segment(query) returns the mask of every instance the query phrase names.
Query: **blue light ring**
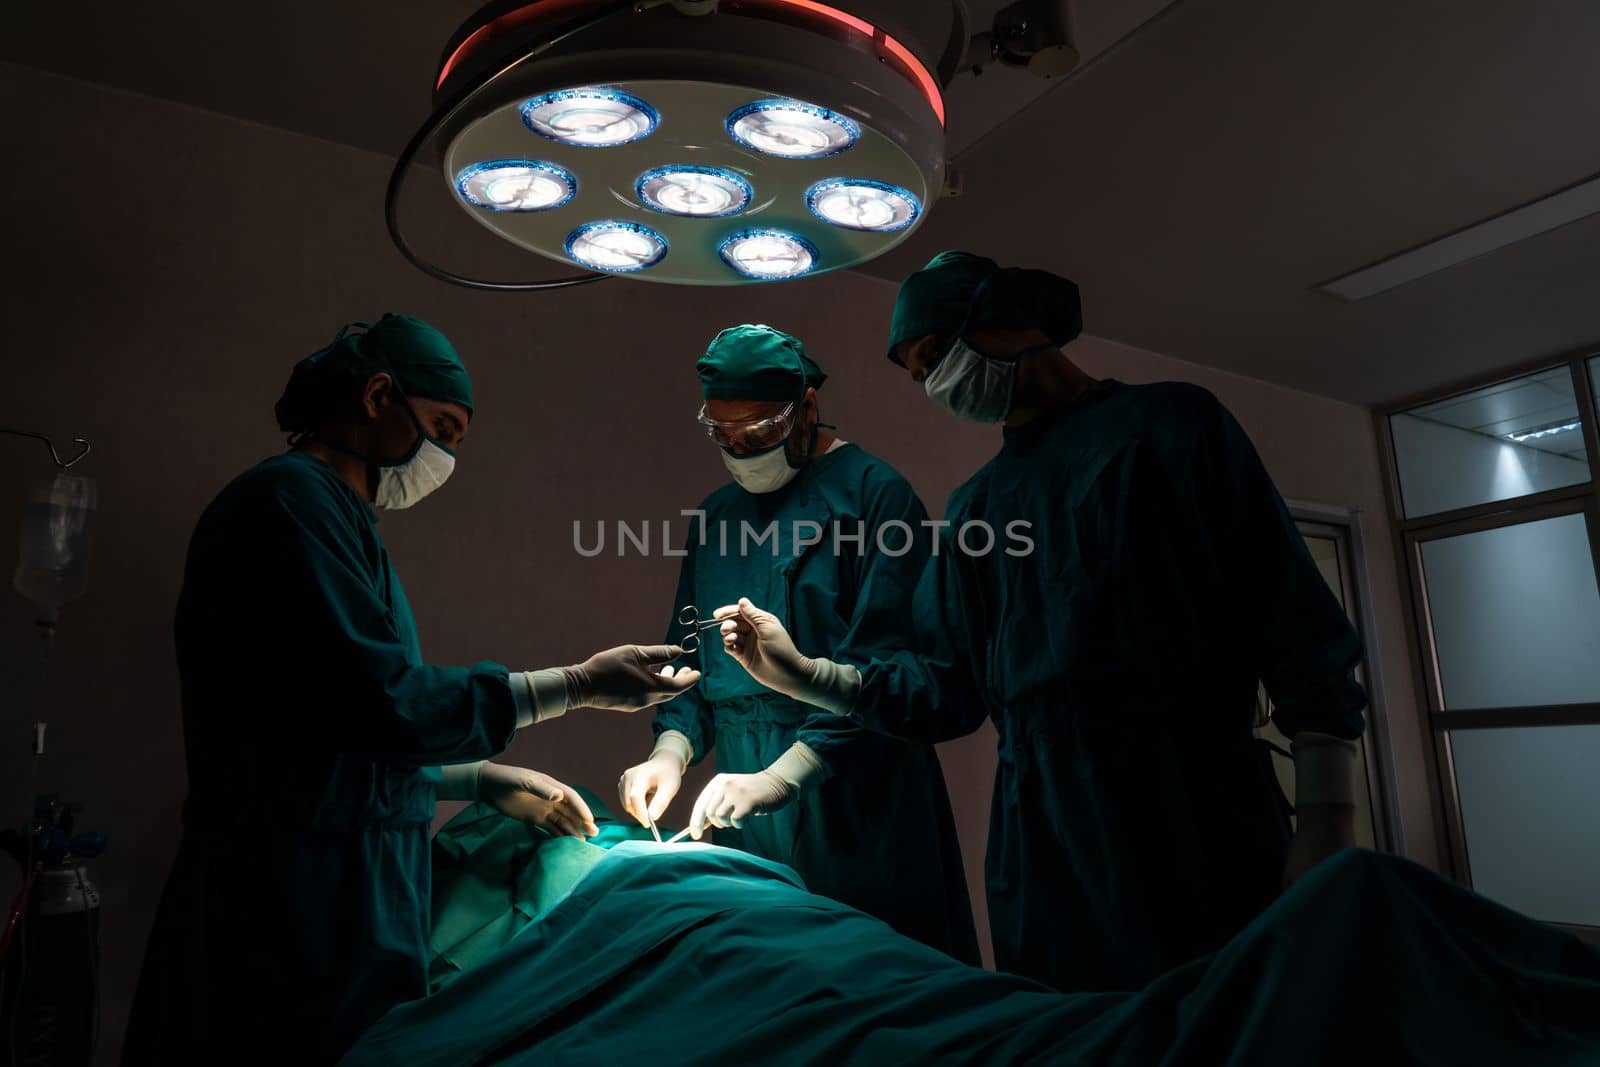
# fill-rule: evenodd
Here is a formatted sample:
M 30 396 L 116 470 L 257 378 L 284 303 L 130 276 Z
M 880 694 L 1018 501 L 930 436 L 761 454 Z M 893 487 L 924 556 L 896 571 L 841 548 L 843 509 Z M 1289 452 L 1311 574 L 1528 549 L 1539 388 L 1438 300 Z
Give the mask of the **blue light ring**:
M 557 209 L 569 203 L 578 191 L 577 177 L 565 168 L 550 162 L 525 159 L 502 159 L 485 161 L 469 165 L 459 172 L 456 179 L 456 189 L 462 200 L 475 207 L 497 212 L 520 214 L 535 213 Z M 513 167 L 527 168 L 545 172 L 565 184 L 567 188 L 567 194 L 558 201 L 544 207 L 532 208 L 506 207 L 478 200 L 466 188 L 471 178 L 486 171 Z
M 690 218 L 713 219 L 730 217 L 746 210 L 754 199 L 755 192 L 752 184 L 737 172 L 724 168 L 695 164 L 656 166 L 640 174 L 634 185 L 635 194 L 640 204 L 649 210 L 675 218 Z M 651 179 L 672 173 L 694 173 L 710 175 L 727 180 L 739 186 L 744 198 L 734 207 L 722 212 L 704 215 L 692 215 L 670 211 L 655 205 L 645 196 L 644 188 Z
M 806 238 L 792 231 L 768 227 L 751 227 L 738 230 L 722 239 L 717 246 L 718 256 L 728 268 L 740 276 L 755 281 L 787 281 L 804 277 L 817 271 L 821 262 L 821 254 L 816 245 Z M 728 256 L 728 248 L 735 242 L 743 239 L 763 236 L 776 237 L 794 241 L 803 247 L 811 255 L 811 264 L 806 270 L 795 274 L 779 276 L 766 276 L 749 274 Z
M 517 109 L 524 126 L 537 135 L 557 143 L 577 148 L 611 148 L 634 143 L 650 136 L 660 125 L 660 113 L 650 104 L 631 93 L 616 89 L 593 87 L 580 87 L 543 93 L 525 100 Z M 594 99 L 607 100 L 625 104 L 644 115 L 649 123 L 646 129 L 628 140 L 596 145 L 586 144 L 546 133 L 536 127 L 530 117 L 530 112 L 549 104 L 570 100 L 590 100 Z
M 730 138 L 743 147 L 756 152 L 767 158 L 803 160 L 816 160 L 836 156 L 854 147 L 861 137 L 861 127 L 855 120 L 825 107 L 795 100 L 777 98 L 751 102 L 741 106 L 730 113 L 725 121 L 725 128 Z M 796 111 L 836 123 L 845 131 L 849 138 L 845 144 L 821 154 L 801 156 L 784 156 L 766 151 L 739 136 L 734 128 L 739 120 L 750 115 L 768 111 Z
M 920 216 L 922 209 L 918 198 L 907 189 L 903 187 L 872 179 L 833 178 L 820 181 L 812 185 L 805 194 L 806 205 L 814 217 L 828 225 L 852 232 L 865 233 L 893 233 L 906 229 L 913 225 Z M 816 202 L 824 194 L 832 189 L 846 186 L 870 188 L 902 197 L 911 206 L 911 213 L 905 221 L 897 225 L 881 228 L 853 227 L 834 222 L 822 216 L 816 206 Z
M 669 243 L 663 234 L 643 224 L 627 220 L 597 220 L 579 226 L 570 233 L 562 244 L 567 257 L 580 265 L 593 270 L 617 274 L 632 273 L 648 269 L 657 265 L 666 258 L 669 250 Z M 612 231 L 625 230 L 641 234 L 653 241 L 660 247 L 658 253 L 647 262 L 635 266 L 623 267 L 607 267 L 590 263 L 576 256 L 573 251 L 573 246 L 580 238 L 598 230 Z

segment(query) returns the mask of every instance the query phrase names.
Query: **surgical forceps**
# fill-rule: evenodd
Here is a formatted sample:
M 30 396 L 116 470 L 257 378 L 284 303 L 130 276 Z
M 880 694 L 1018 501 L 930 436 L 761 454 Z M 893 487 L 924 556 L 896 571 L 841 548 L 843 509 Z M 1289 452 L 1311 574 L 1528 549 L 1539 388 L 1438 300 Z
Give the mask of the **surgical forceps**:
M 678 623 L 686 628 L 686 632 L 678 643 L 686 654 L 693 654 L 699 651 L 701 643 L 701 632 L 714 627 L 720 627 L 724 619 L 701 620 L 697 606 L 691 604 L 683 607 L 678 614 Z

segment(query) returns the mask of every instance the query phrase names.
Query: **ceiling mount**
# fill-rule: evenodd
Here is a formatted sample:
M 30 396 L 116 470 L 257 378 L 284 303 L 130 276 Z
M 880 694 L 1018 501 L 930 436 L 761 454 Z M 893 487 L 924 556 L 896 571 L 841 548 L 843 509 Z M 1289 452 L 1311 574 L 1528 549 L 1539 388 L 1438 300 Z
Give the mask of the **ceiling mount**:
M 991 60 L 1013 67 L 1021 68 L 1038 77 L 1047 79 L 1066 74 L 1078 66 L 1080 55 L 1074 43 L 1070 8 L 1067 0 L 1017 0 L 996 12 L 990 31 L 973 38 L 968 50 L 966 66 L 978 73 Z

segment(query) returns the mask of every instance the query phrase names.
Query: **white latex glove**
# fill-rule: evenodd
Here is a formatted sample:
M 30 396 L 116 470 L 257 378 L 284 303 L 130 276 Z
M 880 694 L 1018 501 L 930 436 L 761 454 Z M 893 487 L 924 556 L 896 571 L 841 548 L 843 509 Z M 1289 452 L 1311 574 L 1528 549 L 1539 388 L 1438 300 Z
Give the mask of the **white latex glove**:
M 1290 741 L 1296 776 L 1296 829 L 1290 845 L 1283 876 L 1283 884 L 1286 888 L 1338 851 L 1356 845 L 1355 826 L 1357 769 L 1360 753 L 1357 741 L 1311 731 L 1301 731 Z
M 624 645 L 596 653 L 581 664 L 562 668 L 566 678 L 569 707 L 587 707 L 626 711 L 636 711 L 671 698 L 694 685 L 700 679 L 700 672 L 689 668 L 674 669 L 670 662 L 683 655 L 682 647 Z
M 726 650 L 751 676 L 772 690 L 839 715 L 851 715 L 861 685 L 861 676 L 857 668 L 821 657 L 813 658 L 800 653 L 787 631 L 775 615 L 757 608 L 745 597 L 738 604 L 719 607 L 713 617 L 722 620 L 721 630 Z
M 815 662 L 799 652 L 785 628 L 776 616 L 755 606 L 748 598 L 741 598 L 738 604 L 719 607 L 713 615 L 722 621 L 721 631 L 727 651 L 750 675 L 769 689 L 805 701 L 815 669 Z
M 695 805 L 690 824 L 691 835 L 696 841 L 701 838 L 708 826 L 740 828 L 749 817 L 769 814 L 786 806 L 796 798 L 797 791 L 768 768 L 756 773 L 716 775 L 701 793 Z
M 547 775 L 529 769 L 485 763 L 478 768 L 477 799 L 494 807 L 503 814 L 532 824 L 555 836 L 594 837 L 598 832 L 592 813 L 582 798 L 576 791 Z
M 693 838 L 699 841 L 708 825 L 719 827 L 742 827 L 748 817 L 770 814 L 792 803 L 803 793 L 826 779 L 830 771 L 815 752 L 802 742 L 796 742 L 767 768 L 757 773 L 717 774 L 702 792 L 696 803 L 689 828 Z
M 667 808 L 680 790 L 686 766 L 684 759 L 677 752 L 659 746 L 648 760 L 625 771 L 618 785 L 619 797 L 623 808 L 644 826 L 659 823 Z

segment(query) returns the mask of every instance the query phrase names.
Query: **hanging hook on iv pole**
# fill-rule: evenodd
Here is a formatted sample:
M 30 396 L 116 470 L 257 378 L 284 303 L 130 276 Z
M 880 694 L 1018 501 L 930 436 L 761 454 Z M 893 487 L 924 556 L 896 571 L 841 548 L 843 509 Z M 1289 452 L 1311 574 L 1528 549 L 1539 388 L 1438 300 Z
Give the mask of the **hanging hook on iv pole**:
M 43 434 L 10 428 L 0 427 L 0 434 L 5 434 L 34 439 L 44 442 L 53 460 L 59 468 L 64 470 L 70 468 L 90 453 L 91 447 L 88 441 L 81 437 L 73 437 L 73 443 L 83 446 L 77 455 L 67 460 L 62 459 L 49 437 Z

